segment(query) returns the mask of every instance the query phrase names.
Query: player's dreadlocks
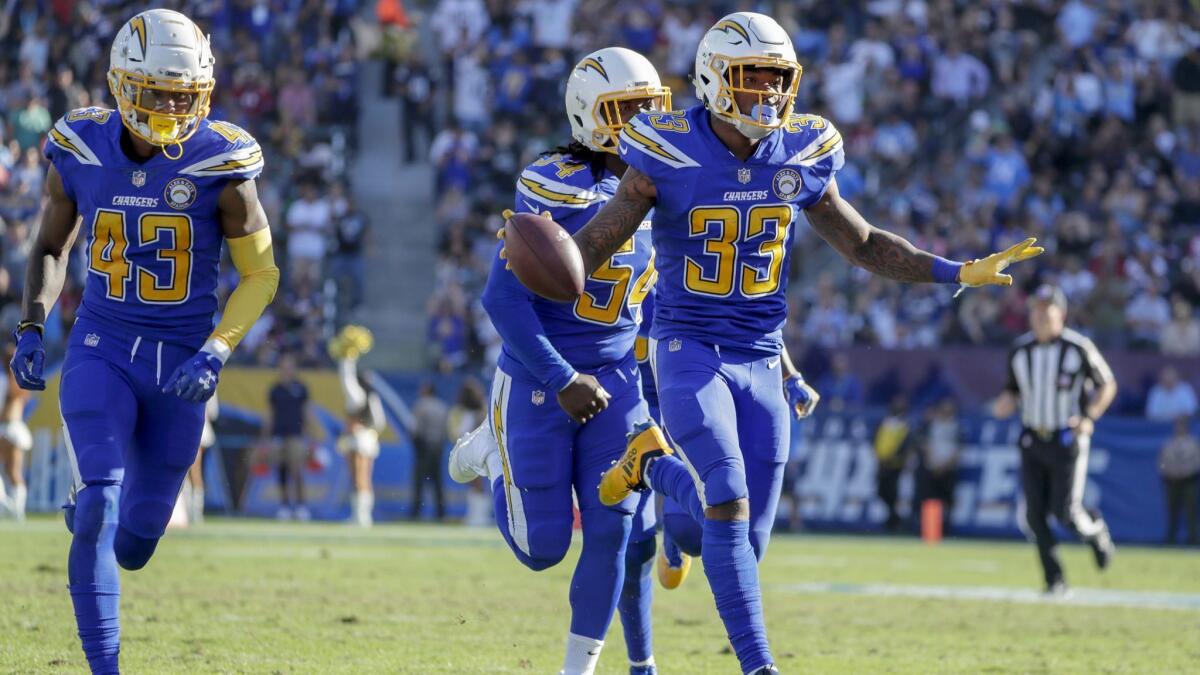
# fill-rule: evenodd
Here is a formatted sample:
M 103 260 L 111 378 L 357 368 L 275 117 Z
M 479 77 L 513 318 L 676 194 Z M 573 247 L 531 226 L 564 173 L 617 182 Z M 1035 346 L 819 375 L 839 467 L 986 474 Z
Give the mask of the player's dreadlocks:
M 606 168 L 606 153 L 594 150 L 575 140 L 573 140 L 566 145 L 560 145 L 542 153 L 541 157 L 557 154 L 567 155 L 580 162 L 588 164 L 594 181 L 600 181 Z

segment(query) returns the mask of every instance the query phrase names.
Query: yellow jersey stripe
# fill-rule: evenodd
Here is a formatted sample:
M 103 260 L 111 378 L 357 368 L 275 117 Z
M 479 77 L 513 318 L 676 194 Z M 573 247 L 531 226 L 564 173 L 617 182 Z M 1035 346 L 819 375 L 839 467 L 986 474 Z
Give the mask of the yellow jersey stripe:
M 257 165 L 263 161 L 263 155 L 261 150 L 257 150 L 245 158 L 228 160 L 219 165 L 205 169 L 206 172 L 217 172 L 236 171 Z
M 552 190 L 532 179 L 522 175 L 519 179 L 519 183 L 531 192 L 541 198 L 551 202 L 575 206 L 582 206 L 592 203 L 593 200 L 581 197 L 568 193 Z
M 816 150 L 801 161 L 812 161 L 831 153 L 842 143 L 842 138 L 839 132 L 835 132 L 831 137 L 819 146 Z
M 627 137 L 635 142 L 645 150 L 659 156 L 672 162 L 681 163 L 685 163 L 683 160 L 670 153 L 659 143 L 637 131 L 633 125 L 626 125 L 622 130 L 627 136 Z
M 55 144 L 72 153 L 82 158 L 83 153 L 75 144 L 56 128 L 52 127 L 49 131 L 50 137 Z

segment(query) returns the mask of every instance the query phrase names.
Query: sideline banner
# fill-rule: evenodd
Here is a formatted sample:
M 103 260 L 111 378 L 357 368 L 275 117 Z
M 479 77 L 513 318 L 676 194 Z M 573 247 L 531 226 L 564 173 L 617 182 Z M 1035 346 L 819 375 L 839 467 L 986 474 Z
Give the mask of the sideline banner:
M 816 530 L 881 530 L 887 512 L 876 496 L 876 463 L 873 443 L 875 430 L 883 415 L 883 410 L 850 415 L 823 414 L 794 428 L 790 470 L 796 472 L 795 492 L 804 526 Z M 1157 454 L 1170 435 L 1170 426 L 1139 419 L 1102 419 L 1092 442 L 1084 500 L 1085 507 L 1101 509 L 1117 541 L 1148 543 L 1162 542 L 1165 532 L 1165 507 L 1162 483 L 1157 470 Z M 959 417 L 965 441 L 950 520 L 951 534 L 972 536 L 1021 537 L 1017 516 L 1023 512 L 1020 484 L 1020 457 L 1015 443 L 1021 427 L 1017 421 L 1000 421 L 978 415 L 964 415 Z M 913 471 L 909 469 L 900 481 L 901 512 L 911 511 L 914 488 Z

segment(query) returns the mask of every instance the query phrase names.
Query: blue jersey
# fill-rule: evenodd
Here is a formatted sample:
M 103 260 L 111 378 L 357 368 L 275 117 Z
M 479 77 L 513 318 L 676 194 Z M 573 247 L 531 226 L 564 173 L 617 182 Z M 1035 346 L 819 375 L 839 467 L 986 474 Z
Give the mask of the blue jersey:
M 553 388 L 567 383 L 574 369 L 593 373 L 623 362 L 632 352 L 640 318 L 640 305 L 655 277 L 648 218 L 637 232 L 610 260 L 604 263 L 586 280 L 584 294 L 574 303 L 559 303 L 540 298 L 525 289 L 497 256 L 485 292 L 485 307 L 501 293 L 519 293 L 527 298 L 537 322 L 522 321 L 511 304 L 489 313 L 505 341 L 500 367 L 519 365 Z M 597 182 L 589 165 L 568 156 L 553 154 L 540 158 L 527 167 L 518 178 L 514 211 L 547 214 L 571 234 L 585 225 L 613 195 L 620 180 L 606 170 Z M 544 338 L 545 342 L 535 345 L 522 338 Z
M 708 111 L 702 105 L 678 112 L 641 114 L 623 128 L 619 145 L 621 158 L 654 181 L 657 192 L 653 233 L 658 279 L 652 337 L 690 337 L 705 343 L 777 354 L 782 346 L 782 327 L 786 319 L 787 255 L 793 243 L 800 212 L 820 199 L 843 162 L 842 138 L 830 122 L 816 115 L 792 116 L 784 127 L 763 138 L 747 161 L 738 160 L 713 132 Z
M 121 148 L 123 125 L 118 112 L 100 108 L 85 108 L 69 112 L 50 129 L 44 152 L 61 177 L 66 192 L 76 204 L 86 234 L 88 275 L 78 316 L 151 339 L 197 347 L 210 335 L 217 306 L 217 284 L 223 234 L 218 211 L 218 196 L 230 179 L 254 179 L 263 168 L 262 150 L 248 133 L 229 123 L 203 120 L 195 134 L 183 144 L 183 155 L 174 161 L 159 152 L 142 163 L 129 158 Z

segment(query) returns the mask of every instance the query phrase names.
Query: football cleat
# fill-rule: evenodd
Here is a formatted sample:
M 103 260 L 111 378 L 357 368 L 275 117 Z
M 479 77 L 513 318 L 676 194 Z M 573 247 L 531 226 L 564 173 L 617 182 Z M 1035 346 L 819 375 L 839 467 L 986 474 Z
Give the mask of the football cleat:
M 1105 522 L 1101 531 L 1090 543 L 1097 567 L 1102 571 L 1107 569 L 1110 564 L 1115 551 L 1115 546 L 1111 537 L 1108 526 Z
M 602 475 L 599 487 L 599 495 L 602 503 L 609 506 L 618 504 L 635 491 L 643 491 L 648 487 L 645 481 L 645 472 L 649 461 L 673 453 L 660 428 L 650 419 L 637 424 L 627 436 L 627 449 L 623 456 L 609 469 Z
M 457 440 L 449 456 L 448 467 L 451 478 L 456 482 L 464 484 L 469 483 L 482 476 L 487 476 L 487 458 L 494 452 L 498 450 L 486 419 L 479 426 L 467 433 Z
M 669 537 L 664 537 L 664 542 L 658 553 L 657 566 L 657 574 L 659 582 L 665 589 L 672 590 L 679 587 L 688 576 L 692 561 L 691 556 L 684 553 L 671 541 Z
M 657 675 L 658 672 L 655 664 L 648 665 L 630 666 L 630 675 Z
M 778 669 L 774 664 L 770 664 L 759 669 L 755 671 L 752 675 L 778 675 L 780 671 Z
M 1069 588 L 1065 581 L 1059 579 L 1047 585 L 1043 595 L 1048 599 L 1055 599 L 1064 598 L 1069 595 Z

